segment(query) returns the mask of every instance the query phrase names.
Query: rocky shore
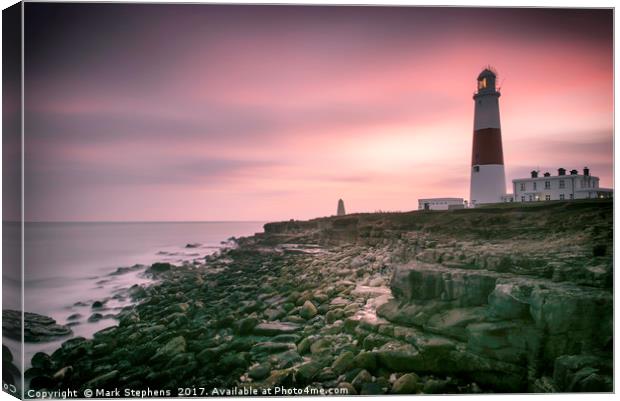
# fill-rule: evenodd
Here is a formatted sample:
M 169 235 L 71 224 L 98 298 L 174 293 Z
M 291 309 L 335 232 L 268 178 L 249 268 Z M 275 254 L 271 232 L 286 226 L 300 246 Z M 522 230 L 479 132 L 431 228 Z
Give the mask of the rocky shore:
M 525 207 L 515 205 L 444 212 L 376 213 L 266 224 L 264 233 L 238 240 L 238 246 L 206 258 L 203 263 L 177 266 L 164 263 L 153 264 L 146 272 L 159 280 L 148 288 L 135 287 L 131 292 L 137 304 L 122 310 L 116 317 L 118 325 L 96 333 L 93 339 L 71 338 L 51 355 L 36 353 L 26 374 L 32 389 L 169 389 L 174 397 L 184 388 L 248 389 L 289 388 L 338 389 L 349 394 L 376 394 L 612 391 L 613 274 L 612 253 L 613 207 L 610 201 L 547 202 Z

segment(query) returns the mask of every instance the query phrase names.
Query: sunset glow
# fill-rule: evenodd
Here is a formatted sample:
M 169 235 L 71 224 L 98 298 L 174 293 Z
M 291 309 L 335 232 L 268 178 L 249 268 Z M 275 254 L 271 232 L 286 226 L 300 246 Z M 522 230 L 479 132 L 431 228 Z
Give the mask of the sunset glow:
M 25 101 L 26 105 L 26 220 L 60 221 L 269 220 L 302 219 L 335 214 L 338 199 L 343 198 L 348 213 L 416 209 L 418 197 L 468 197 L 473 117 L 473 94 L 478 73 L 489 63 L 499 72 L 500 107 L 507 185 L 535 168 L 557 174 L 557 168 L 578 169 L 588 166 L 604 187 L 612 187 L 613 98 L 612 10 L 250 6 L 164 5 L 58 4 L 26 3 Z

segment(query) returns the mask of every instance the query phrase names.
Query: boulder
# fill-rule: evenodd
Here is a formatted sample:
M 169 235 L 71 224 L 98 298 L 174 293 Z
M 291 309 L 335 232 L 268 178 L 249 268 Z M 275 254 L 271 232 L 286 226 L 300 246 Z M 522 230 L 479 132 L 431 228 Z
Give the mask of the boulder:
M 505 319 L 517 319 L 529 316 L 529 297 L 532 291 L 532 287 L 513 282 L 502 283 L 500 282 L 495 287 L 492 293 L 489 295 L 488 300 L 491 313 L 500 318 Z
M 178 354 L 186 352 L 187 344 L 185 338 L 181 335 L 170 340 L 163 346 L 158 349 L 156 353 L 151 359 L 151 361 L 163 361 L 171 359 Z
M 55 340 L 59 338 L 71 335 L 72 331 L 70 327 L 57 324 L 55 320 L 49 317 L 33 313 L 24 313 L 23 329 L 25 342 L 46 342 Z M 2 310 L 2 330 L 3 336 L 10 338 L 17 341 L 21 341 L 22 335 L 22 312 L 13 310 Z
M 311 301 L 307 300 L 308 301 L 305 301 L 299 312 L 300 317 L 301 317 L 306 320 L 308 320 L 312 318 L 318 314 L 318 311 L 316 307 Z
M 419 262 L 413 262 L 406 265 L 397 266 L 394 271 L 391 282 L 392 293 L 399 300 L 408 302 L 413 301 L 426 301 L 431 300 L 454 301 L 460 307 L 485 305 L 489 295 L 495 287 L 497 279 L 502 276 L 497 273 L 489 271 L 448 268 L 437 265 Z
M 270 375 L 271 367 L 269 363 L 262 363 L 251 367 L 248 371 L 248 376 L 253 379 L 256 380 L 261 380 L 266 378 Z
M 274 336 L 282 334 L 289 334 L 294 333 L 300 330 L 301 326 L 297 324 L 293 323 L 281 322 L 267 322 L 258 324 L 254 327 L 253 331 L 255 335 L 270 336 Z
M 395 381 L 392 387 L 391 392 L 395 394 L 416 394 L 419 378 L 415 373 L 408 373 L 403 375 Z
M 553 381 L 557 390 L 564 392 L 609 392 L 613 391 L 613 383 L 612 376 L 613 372 L 612 363 L 591 355 L 564 355 L 556 359 L 554 365 Z
M 310 347 L 310 352 L 313 354 L 321 354 L 327 352 L 329 352 L 331 347 L 331 341 L 325 338 L 321 338 L 316 341 L 313 342 Z
M 355 377 L 352 381 L 351 383 L 359 392 L 361 389 L 363 384 L 372 382 L 372 376 L 369 372 L 365 370 L 361 370 Z
M 332 368 L 335 373 L 339 375 L 349 370 L 353 365 L 354 357 L 355 357 L 353 353 L 349 351 L 345 351 L 338 356 L 334 361 L 332 365 Z
M 173 266 L 169 263 L 162 263 L 158 262 L 153 264 L 148 268 L 146 269 L 146 273 L 149 273 L 155 275 L 170 271 Z
M 300 365 L 296 368 L 295 377 L 296 383 L 301 386 L 309 385 L 323 367 L 322 364 L 316 361 L 311 361 Z

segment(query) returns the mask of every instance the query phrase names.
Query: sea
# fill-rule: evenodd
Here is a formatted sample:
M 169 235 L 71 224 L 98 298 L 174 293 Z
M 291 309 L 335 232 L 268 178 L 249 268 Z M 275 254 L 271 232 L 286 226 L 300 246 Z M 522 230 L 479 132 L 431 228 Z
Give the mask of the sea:
M 135 284 L 146 286 L 154 284 L 153 280 L 144 275 L 145 267 L 155 262 L 169 262 L 175 264 L 198 262 L 224 247 L 233 246 L 230 238 L 249 236 L 262 231 L 264 222 L 154 222 L 40 223 L 25 223 L 24 290 L 24 311 L 52 317 L 60 324 L 72 324 L 73 336 L 92 337 L 96 331 L 118 324 L 112 316 L 132 302 L 125 290 Z M 51 353 L 70 337 L 66 337 L 50 342 L 26 343 L 24 347 L 25 369 L 29 367 L 32 356 L 39 351 Z M 18 288 L 11 289 L 4 285 L 3 309 L 20 309 Z M 19 342 L 3 338 L 3 343 L 8 346 L 16 357 L 21 354 Z M 95 301 L 104 301 L 104 311 L 94 311 L 91 307 Z M 88 321 L 94 312 L 100 313 L 104 318 L 97 321 Z M 6 269 L 3 273 L 3 280 L 9 280 Z M 119 270 L 140 264 L 145 266 Z

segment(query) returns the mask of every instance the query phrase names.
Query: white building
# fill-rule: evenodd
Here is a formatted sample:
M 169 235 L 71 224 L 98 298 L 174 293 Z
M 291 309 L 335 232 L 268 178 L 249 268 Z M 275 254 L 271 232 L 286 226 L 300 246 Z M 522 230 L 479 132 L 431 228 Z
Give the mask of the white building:
M 562 168 L 558 169 L 558 176 L 552 176 L 547 172 L 541 177 L 538 176 L 538 171 L 532 171 L 530 178 L 513 179 L 513 195 L 508 195 L 502 198 L 504 202 L 525 202 L 598 198 L 609 198 L 613 197 L 613 189 L 603 188 L 599 188 L 599 177 L 591 176 L 589 170 L 586 166 L 581 174 L 576 170 L 571 170 L 567 176 L 566 170 Z
M 464 209 L 464 198 L 428 198 L 424 199 L 418 199 L 418 210 L 443 210 Z

